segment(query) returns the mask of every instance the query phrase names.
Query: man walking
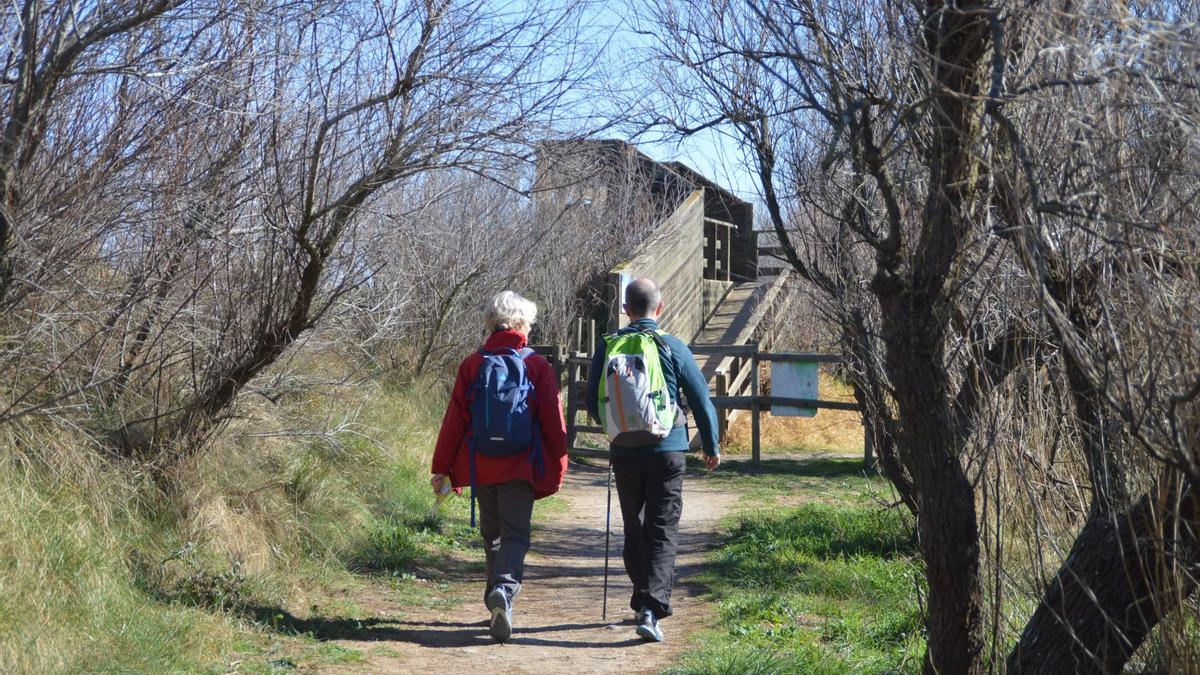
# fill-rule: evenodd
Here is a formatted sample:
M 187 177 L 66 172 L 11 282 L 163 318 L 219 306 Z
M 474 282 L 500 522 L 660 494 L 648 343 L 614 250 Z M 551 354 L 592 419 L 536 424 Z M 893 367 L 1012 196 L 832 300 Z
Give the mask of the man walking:
M 720 464 L 716 413 L 709 399 L 707 384 L 688 347 L 678 338 L 661 332 L 657 320 L 664 308 L 658 284 L 648 278 L 639 278 L 627 285 L 623 308 L 631 323 L 599 344 L 591 366 L 587 398 L 589 413 L 609 431 L 611 458 L 624 525 L 624 566 L 634 588 L 629 606 L 637 613 L 637 635 L 648 641 L 663 641 L 663 633 L 658 621 L 672 615 L 670 602 L 682 504 L 683 475 L 689 443 L 680 396 L 682 392 L 692 410 L 710 472 Z

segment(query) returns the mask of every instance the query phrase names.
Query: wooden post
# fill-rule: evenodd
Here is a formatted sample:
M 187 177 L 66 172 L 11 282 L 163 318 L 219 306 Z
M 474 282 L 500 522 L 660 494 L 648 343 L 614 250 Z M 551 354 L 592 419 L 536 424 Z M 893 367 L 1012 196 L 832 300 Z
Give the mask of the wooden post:
M 717 244 L 717 232 L 718 228 L 714 222 L 705 219 L 704 224 L 704 270 L 702 274 L 702 278 L 709 279 L 716 279 Z
M 607 326 L 603 329 L 609 333 L 622 328 L 622 305 L 623 301 L 622 274 L 618 271 L 613 271 L 608 274 L 605 297 L 611 301 L 607 311 Z M 591 346 L 586 348 L 590 350 Z
M 752 384 L 749 369 L 753 360 L 753 352 L 732 356 L 729 360 L 728 383 L 728 395 L 735 396 L 744 396 L 752 389 Z M 727 423 L 732 424 L 742 415 L 743 409 L 733 409 L 729 411 Z M 757 347 L 752 340 L 745 345 L 757 351 Z M 745 412 L 750 413 L 749 408 Z
M 732 237 L 733 227 L 722 227 L 723 233 L 722 265 L 723 271 L 721 279 L 725 281 L 730 281 L 731 277 L 731 263 Z
M 861 391 L 855 386 L 854 393 L 855 400 L 859 402 L 862 417 L 864 448 L 864 470 L 877 470 L 877 461 L 875 457 L 875 429 L 869 417 L 865 404 L 866 399 Z
M 578 405 L 578 383 L 580 367 L 574 358 L 570 358 L 568 367 L 567 416 L 567 449 L 569 454 L 574 448 L 577 434 L 576 430 Z
M 761 406 L 760 399 L 758 346 L 755 342 L 755 351 L 751 356 L 750 363 L 752 370 L 750 375 L 751 383 L 751 393 L 753 400 L 751 412 L 752 416 L 752 467 L 757 470 L 760 466 L 760 424 Z
M 715 382 L 716 396 L 729 396 L 728 388 L 729 382 L 728 374 L 724 371 L 718 371 L 715 376 Z M 719 439 L 721 443 L 726 439 L 729 422 L 729 409 L 723 409 L 718 412 Z
M 875 442 L 874 435 L 874 426 L 870 422 L 864 413 L 863 421 L 864 431 L 864 465 L 867 470 L 874 470 L 877 468 L 874 456 L 874 446 Z

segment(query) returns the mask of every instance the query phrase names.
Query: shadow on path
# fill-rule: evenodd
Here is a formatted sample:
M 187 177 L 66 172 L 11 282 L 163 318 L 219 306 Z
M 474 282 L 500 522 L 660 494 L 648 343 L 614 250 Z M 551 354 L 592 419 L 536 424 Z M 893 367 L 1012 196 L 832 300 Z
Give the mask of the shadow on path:
M 319 641 L 348 640 L 360 642 L 408 642 L 431 648 L 457 648 L 493 645 L 493 641 L 488 632 L 488 622 L 420 621 L 375 618 L 365 619 L 322 617 L 301 618 L 279 608 L 253 607 L 245 610 L 250 617 L 279 631 L 311 636 Z M 613 642 L 577 641 L 531 637 L 543 633 L 562 633 L 600 629 L 612 624 L 603 622 L 571 623 L 515 628 L 513 636 L 506 644 L 533 645 L 572 648 L 607 648 L 643 644 L 636 638 Z
M 632 587 L 623 569 L 621 521 L 615 494 L 612 500 L 612 535 L 609 549 L 608 620 L 599 621 L 604 603 L 605 517 L 608 506 L 608 465 L 573 465 L 562 490 L 566 508 L 537 523 L 524 577 L 530 588 L 517 605 L 514 635 L 503 645 L 497 645 L 489 636 L 487 613 L 474 599 L 482 584 L 482 570 L 463 571 L 459 562 L 449 562 L 449 568 L 421 575 L 449 581 L 451 587 L 438 592 L 455 600 L 448 607 L 413 607 L 382 589 L 363 605 L 370 608 L 372 618 L 358 620 L 334 616 L 302 618 L 272 607 L 255 611 L 264 625 L 363 650 L 370 655 L 358 665 L 338 664 L 330 672 L 431 672 L 445 670 L 466 675 L 479 672 L 509 672 L 539 675 L 550 672 L 608 673 L 659 673 L 688 650 L 688 636 L 711 625 L 711 609 L 705 607 L 695 573 L 705 564 L 705 552 L 717 542 L 717 523 L 738 500 L 739 482 L 712 481 L 707 473 L 700 479 L 693 470 L 685 483 L 684 509 L 676 571 L 679 576 L 673 601 L 677 608 L 666 629 L 671 638 L 661 644 L 645 643 L 634 635 L 632 612 L 626 609 Z M 753 481 L 736 464 L 729 477 Z M 387 645 L 390 649 L 373 651 L 370 645 Z

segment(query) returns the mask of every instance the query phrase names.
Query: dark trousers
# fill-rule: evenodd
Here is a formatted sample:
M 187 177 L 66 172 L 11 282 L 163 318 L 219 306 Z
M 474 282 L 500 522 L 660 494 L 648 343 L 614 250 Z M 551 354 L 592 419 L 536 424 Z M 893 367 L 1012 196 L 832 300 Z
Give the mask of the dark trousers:
M 484 591 L 484 597 L 498 586 L 506 590 L 510 598 L 514 598 L 520 591 L 523 577 L 524 559 L 530 545 L 531 520 L 534 497 L 533 486 L 527 481 L 517 479 L 498 484 L 476 486 L 475 493 L 479 509 L 479 525 L 485 548 L 487 572 L 487 585 Z
M 634 457 L 611 457 L 624 525 L 624 565 L 634 588 L 629 606 L 636 612 L 649 608 L 659 618 L 672 615 L 670 604 L 678 539 L 678 527 L 682 509 L 682 494 L 685 459 L 684 452 L 658 452 Z

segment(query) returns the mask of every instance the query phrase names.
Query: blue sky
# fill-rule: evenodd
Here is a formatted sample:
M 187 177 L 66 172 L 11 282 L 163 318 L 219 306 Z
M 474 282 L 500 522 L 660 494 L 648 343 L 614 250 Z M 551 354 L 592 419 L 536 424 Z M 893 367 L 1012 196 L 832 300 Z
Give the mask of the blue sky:
M 625 94 L 649 99 L 655 89 L 653 79 L 659 66 L 650 61 L 653 37 L 634 31 L 639 9 L 645 5 L 632 0 L 603 0 L 589 5 L 586 13 L 587 31 L 596 41 L 607 41 L 606 48 L 599 53 L 600 69 L 612 74 L 606 85 L 624 90 Z M 748 201 L 758 202 L 758 191 L 754 175 L 745 165 L 736 141 L 716 130 L 708 130 L 687 138 L 654 140 L 654 134 L 636 140 L 639 149 L 658 161 L 681 161 Z M 602 107 L 604 103 L 589 96 L 576 105 Z M 628 136 L 614 130 L 601 136 L 631 140 Z M 639 27 L 644 31 L 652 29 L 652 25 L 643 20 Z M 581 114 L 588 116 L 597 110 L 580 110 Z M 556 2 L 569 2 L 573 0 L 552 0 Z
M 735 143 L 726 137 L 710 132 L 704 132 L 679 143 L 662 141 L 651 143 L 639 143 L 639 148 L 654 159 L 662 161 L 675 160 L 680 161 L 695 169 L 721 186 L 733 192 L 743 199 L 753 202 L 758 202 L 757 184 L 751 171 L 745 166 Z

